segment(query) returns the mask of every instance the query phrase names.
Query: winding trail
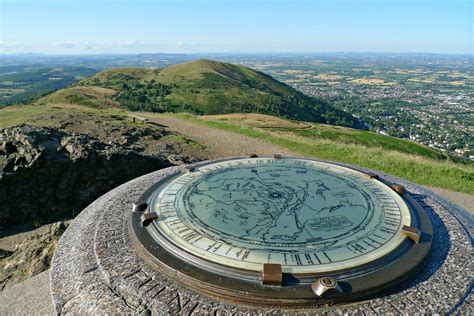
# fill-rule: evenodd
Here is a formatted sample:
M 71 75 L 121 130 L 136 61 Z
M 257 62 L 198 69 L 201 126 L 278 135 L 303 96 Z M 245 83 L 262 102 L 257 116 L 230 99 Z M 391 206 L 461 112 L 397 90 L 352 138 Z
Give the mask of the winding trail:
M 145 118 L 149 120 L 149 123 L 154 123 L 167 128 L 199 143 L 207 147 L 204 150 L 205 154 L 209 159 L 213 159 L 236 156 L 242 156 L 252 154 L 267 155 L 280 154 L 288 156 L 302 156 L 281 147 L 262 140 L 223 130 L 191 122 L 167 115 L 148 115 L 140 113 L 139 115 L 135 114 L 131 115 L 140 119 Z

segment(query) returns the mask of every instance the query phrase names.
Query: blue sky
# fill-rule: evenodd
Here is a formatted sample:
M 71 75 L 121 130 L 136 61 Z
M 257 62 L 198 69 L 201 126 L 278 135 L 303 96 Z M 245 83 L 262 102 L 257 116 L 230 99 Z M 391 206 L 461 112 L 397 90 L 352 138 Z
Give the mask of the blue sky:
M 70 54 L 97 53 L 138 53 L 161 52 L 183 53 L 202 52 L 359 52 L 422 52 L 445 53 L 474 53 L 474 22 L 473 1 L 463 0 L 257 0 L 129 0 L 0 0 L 0 53 L 21 53 L 28 52 Z

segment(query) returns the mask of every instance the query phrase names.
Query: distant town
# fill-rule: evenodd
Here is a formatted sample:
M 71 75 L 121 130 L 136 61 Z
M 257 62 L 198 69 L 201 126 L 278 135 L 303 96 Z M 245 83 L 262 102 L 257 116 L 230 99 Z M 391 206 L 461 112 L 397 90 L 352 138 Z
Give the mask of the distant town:
M 393 99 L 408 102 L 397 107 L 397 113 L 392 113 L 369 108 L 357 108 L 347 104 L 346 109 L 363 118 L 369 128 L 374 130 L 381 134 L 411 139 L 425 145 L 445 151 L 447 150 L 458 155 L 469 153 L 472 146 L 472 126 L 468 125 L 465 118 L 472 115 L 474 100 L 472 96 L 461 93 L 457 95 L 453 95 L 442 93 L 437 94 L 430 91 L 415 91 L 405 87 L 396 86 L 391 89 L 385 89 L 381 90 L 368 88 L 359 89 L 353 84 L 341 84 L 341 91 L 327 91 L 316 86 L 303 84 L 294 86 L 308 95 L 319 97 L 327 97 L 334 94 L 356 96 L 372 100 L 389 100 Z M 424 104 L 427 100 L 419 100 L 423 98 L 430 99 L 430 104 Z M 375 102 L 369 104 L 375 107 L 379 104 Z M 474 151 L 470 157 L 474 161 Z M 424 106 L 417 106 L 421 102 Z
M 326 100 L 337 105 L 364 121 L 368 129 L 376 131 L 380 134 L 409 139 L 436 149 L 474 160 L 474 68 L 471 57 L 461 56 L 382 56 L 329 56 L 307 57 L 302 59 L 273 60 L 268 62 L 254 61 L 246 64 L 270 74 L 308 95 Z

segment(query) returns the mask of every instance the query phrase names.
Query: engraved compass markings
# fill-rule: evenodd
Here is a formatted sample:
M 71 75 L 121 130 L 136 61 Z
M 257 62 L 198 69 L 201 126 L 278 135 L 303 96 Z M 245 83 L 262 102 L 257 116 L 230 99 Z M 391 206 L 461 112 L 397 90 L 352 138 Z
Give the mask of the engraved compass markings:
M 344 168 L 317 162 L 298 159 L 282 159 L 261 158 L 230 161 L 204 166 L 183 175 L 163 189 L 154 200 L 160 216 L 156 222 L 157 227 L 173 243 L 194 255 L 222 264 L 246 269 L 259 270 L 264 262 L 281 263 L 286 271 L 325 271 L 363 263 L 386 254 L 402 242 L 404 237 L 398 234 L 402 223 L 410 223 L 409 212 L 399 197 L 381 184 L 361 174 Z
M 296 222 L 299 229 L 301 229 L 301 226 L 304 226 L 300 223 L 302 222 L 298 220 L 296 216 L 295 218 L 295 222 Z M 262 225 L 257 224 L 256 226 L 251 228 L 251 229 L 256 228 L 260 228 L 258 227 Z M 341 206 L 345 206 L 343 205 L 339 205 L 337 206 L 335 207 L 337 208 Z M 279 197 L 278 198 L 281 202 L 281 197 Z M 265 183 L 266 187 L 267 186 L 269 185 Z M 279 215 L 278 213 L 275 215 Z M 260 178 L 264 179 L 261 177 L 260 177 Z M 352 204 L 351 206 L 353 206 Z

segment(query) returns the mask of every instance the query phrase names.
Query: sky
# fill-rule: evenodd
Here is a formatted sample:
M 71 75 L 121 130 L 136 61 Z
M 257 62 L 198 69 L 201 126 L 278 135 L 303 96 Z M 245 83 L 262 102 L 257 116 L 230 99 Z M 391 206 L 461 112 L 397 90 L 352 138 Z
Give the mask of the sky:
M 413 52 L 474 54 L 474 1 L 466 0 L 237 0 L 26 0 L 0 0 L 0 53 L 96 54 L 101 53 L 270 53 L 345 52 Z

